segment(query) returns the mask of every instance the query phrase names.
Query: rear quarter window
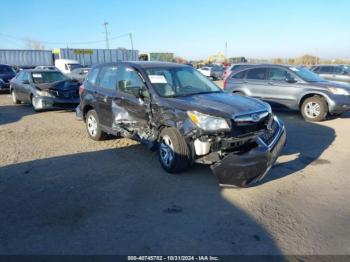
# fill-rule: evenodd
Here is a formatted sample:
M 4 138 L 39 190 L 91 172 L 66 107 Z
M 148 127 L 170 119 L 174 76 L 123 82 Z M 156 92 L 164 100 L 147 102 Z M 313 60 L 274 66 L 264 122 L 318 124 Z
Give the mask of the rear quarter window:
M 92 70 L 88 73 L 87 80 L 87 81 L 94 85 L 96 85 L 97 81 L 98 74 L 99 72 L 99 68 L 96 68 Z

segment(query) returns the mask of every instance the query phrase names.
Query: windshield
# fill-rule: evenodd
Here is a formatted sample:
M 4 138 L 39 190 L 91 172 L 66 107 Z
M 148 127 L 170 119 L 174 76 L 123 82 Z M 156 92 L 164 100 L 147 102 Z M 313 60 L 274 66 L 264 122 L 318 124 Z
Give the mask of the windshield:
M 0 66 L 0 74 L 9 74 L 9 73 L 13 74 L 16 72 L 11 68 L 13 67 L 5 66 Z
M 305 81 L 310 82 L 324 82 L 325 80 L 313 72 L 308 69 L 304 67 L 290 67 L 291 70 L 298 76 Z
M 51 72 L 47 71 L 49 72 L 33 72 L 32 74 L 33 82 L 38 84 L 47 83 L 51 83 L 53 82 L 67 80 L 67 78 L 60 72 Z
M 69 68 L 71 71 L 78 68 L 82 68 L 83 66 L 79 64 L 68 64 Z
M 222 90 L 215 84 L 209 80 L 199 72 L 193 68 L 187 67 L 180 67 L 166 68 L 163 67 L 159 68 L 154 68 L 146 70 L 148 76 L 152 85 L 158 94 L 164 97 L 169 97 L 186 96 L 198 94 L 207 93 L 222 92 Z

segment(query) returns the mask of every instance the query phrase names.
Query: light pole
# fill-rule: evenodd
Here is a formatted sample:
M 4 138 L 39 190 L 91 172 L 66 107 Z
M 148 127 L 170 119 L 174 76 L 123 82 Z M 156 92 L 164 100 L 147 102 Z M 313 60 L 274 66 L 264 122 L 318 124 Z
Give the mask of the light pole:
M 105 28 L 105 34 L 106 48 L 109 49 L 109 40 L 107 27 L 109 23 L 108 22 L 104 22 L 103 24 Z
M 133 41 L 132 33 L 129 33 L 129 36 L 131 44 L 131 50 L 133 51 L 134 50 Z

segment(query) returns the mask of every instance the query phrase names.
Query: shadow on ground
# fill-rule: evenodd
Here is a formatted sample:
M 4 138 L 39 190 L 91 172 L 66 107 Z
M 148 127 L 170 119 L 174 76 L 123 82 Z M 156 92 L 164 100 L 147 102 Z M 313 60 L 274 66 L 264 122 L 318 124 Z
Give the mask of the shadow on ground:
M 326 126 L 321 123 L 317 123 L 307 122 L 302 118 L 298 112 L 275 111 L 280 119 L 284 121 L 287 131 L 287 144 L 282 153 L 282 157 L 280 159 L 284 157 L 291 158 L 285 162 L 278 160 L 276 165 L 272 169 L 267 177 L 259 183 L 264 183 L 282 178 L 304 169 L 307 165 L 324 165 L 331 164 L 330 161 L 321 157 L 322 153 L 334 142 L 336 135 L 334 129 Z
M 150 153 L 144 146 L 136 145 L 130 147 L 64 156 L 11 165 L 0 168 L 0 254 L 6 254 L 186 254 L 280 254 L 279 249 L 267 231 L 247 214 L 224 199 L 215 179 L 207 168 L 197 167 L 180 176 L 170 175 L 162 171 L 155 153 Z

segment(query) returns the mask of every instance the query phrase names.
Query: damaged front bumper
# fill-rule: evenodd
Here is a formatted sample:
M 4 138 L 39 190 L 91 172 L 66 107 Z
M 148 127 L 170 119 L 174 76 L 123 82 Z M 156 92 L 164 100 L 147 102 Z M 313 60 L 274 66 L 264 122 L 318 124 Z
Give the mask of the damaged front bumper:
M 46 109 L 65 108 L 72 108 L 74 109 L 76 105 L 80 103 L 79 97 L 75 98 L 66 98 L 68 99 L 60 98 L 54 98 L 42 96 L 35 96 L 33 101 L 35 105 L 36 109 Z
M 220 186 L 234 186 L 243 187 L 259 181 L 263 179 L 277 159 L 285 145 L 286 141 L 286 131 L 283 123 L 277 120 L 278 128 L 270 144 L 266 144 L 263 139 L 257 136 L 257 141 L 258 146 L 245 153 L 241 154 L 230 153 L 211 166 L 212 171 L 218 179 Z

